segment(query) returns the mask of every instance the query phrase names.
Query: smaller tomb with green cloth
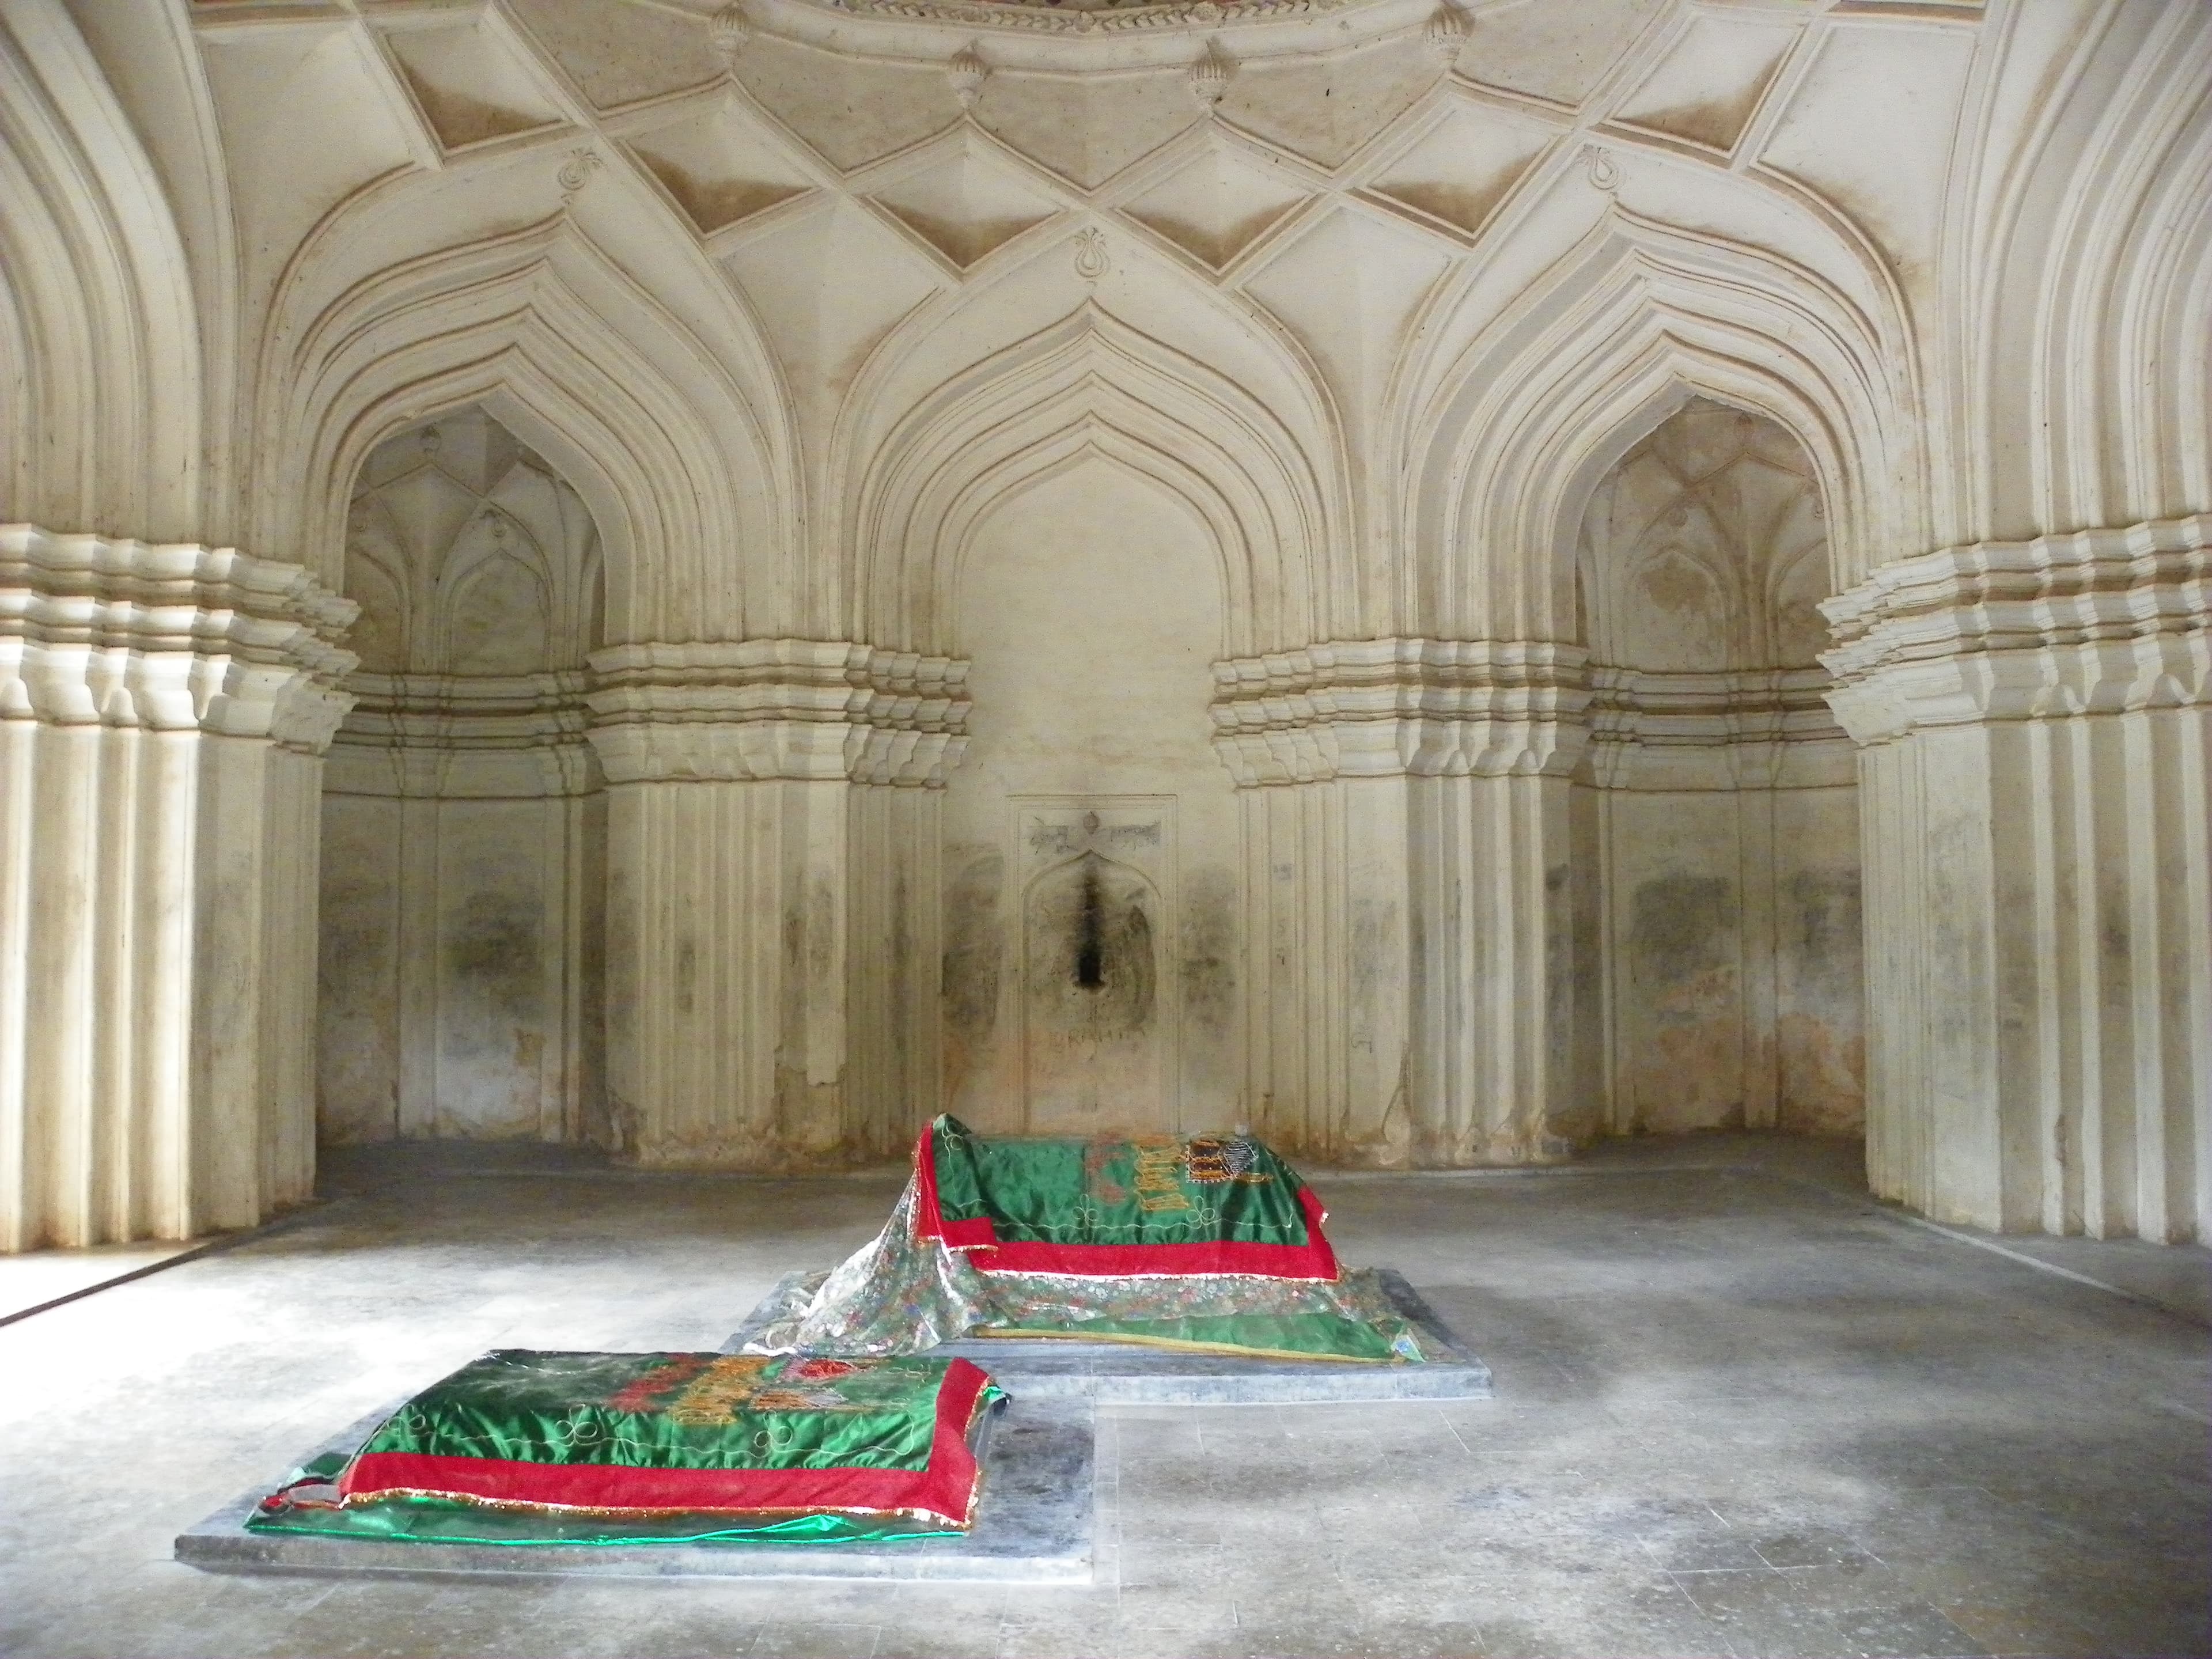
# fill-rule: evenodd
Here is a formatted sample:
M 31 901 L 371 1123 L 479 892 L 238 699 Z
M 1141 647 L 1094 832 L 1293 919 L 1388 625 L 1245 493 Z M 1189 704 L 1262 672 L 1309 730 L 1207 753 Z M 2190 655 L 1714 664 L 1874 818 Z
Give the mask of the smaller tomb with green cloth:
M 355 1452 L 301 1469 L 245 1523 L 249 1530 L 511 1545 L 671 1542 L 848 1542 L 958 1534 L 971 1525 L 982 1474 L 970 1442 L 975 1425 L 1004 1395 L 981 1370 L 966 1360 L 908 1358 L 768 1358 L 702 1352 L 600 1353 L 505 1350 L 486 1354 L 407 1401 Z
M 1422 1335 L 1370 1272 L 1343 1272 L 1324 1231 L 1326 1211 L 1294 1169 L 1262 1143 L 1243 1133 L 1094 1139 L 984 1138 L 949 1115 L 937 1117 L 919 1137 L 913 1177 L 883 1232 L 797 1304 L 748 1336 L 746 1352 L 912 1353 L 966 1336 L 1102 1341 L 1266 1358 L 1395 1365 L 1427 1364 Z

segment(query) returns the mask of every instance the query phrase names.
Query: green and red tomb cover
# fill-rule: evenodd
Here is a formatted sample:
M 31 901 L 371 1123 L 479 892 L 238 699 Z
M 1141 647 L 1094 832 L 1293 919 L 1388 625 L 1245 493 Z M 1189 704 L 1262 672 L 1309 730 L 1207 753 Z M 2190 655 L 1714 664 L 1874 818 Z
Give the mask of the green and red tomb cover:
M 963 1337 L 1060 1339 L 1123 1343 L 1253 1358 L 1395 1364 L 1426 1363 L 1420 1332 L 1384 1291 L 1376 1273 L 1343 1271 L 1324 1231 L 1325 1209 L 1296 1170 L 1260 1140 L 1243 1133 L 1086 1139 L 988 1138 L 942 1115 L 921 1133 L 909 1183 L 881 1235 L 792 1303 L 764 1313 L 744 1341 L 747 1352 L 883 1353 L 921 1352 Z
M 1003 1393 L 979 1367 L 962 1359 L 781 1358 L 702 1352 L 604 1353 L 502 1350 L 484 1355 L 405 1402 L 354 1454 L 303 1468 L 246 1522 L 249 1530 L 521 1545 L 739 1540 L 836 1542 L 957 1534 L 970 1527 L 981 1482 L 973 1431 Z
M 971 1526 L 981 1482 L 975 1430 L 1004 1392 L 973 1363 L 917 1352 L 961 1335 L 1085 1339 L 1239 1355 L 1368 1364 L 1423 1364 L 1421 1335 L 1369 1274 L 1342 1272 L 1323 1231 L 1326 1212 L 1292 1168 L 1243 1133 L 1114 1139 L 985 1139 L 943 1115 L 921 1132 L 908 1187 L 879 1237 L 829 1275 L 808 1304 L 755 1336 L 743 1353 L 493 1352 L 405 1402 L 357 1450 L 303 1467 L 246 1522 L 249 1530 L 509 1545 L 677 1542 L 855 1542 L 959 1534 Z

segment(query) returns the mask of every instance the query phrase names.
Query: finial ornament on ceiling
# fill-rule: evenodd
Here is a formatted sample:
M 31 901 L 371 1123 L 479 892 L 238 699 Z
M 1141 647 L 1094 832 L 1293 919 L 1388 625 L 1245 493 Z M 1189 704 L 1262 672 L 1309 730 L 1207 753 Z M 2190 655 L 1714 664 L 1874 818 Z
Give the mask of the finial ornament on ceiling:
M 1620 167 L 1609 151 L 1598 144 L 1591 143 L 1584 146 L 1583 155 L 1589 184 L 1601 191 L 1611 193 L 1618 188 L 1621 176 Z
M 562 203 L 565 206 L 572 202 L 603 164 L 602 158 L 592 149 L 586 148 L 571 152 L 557 173 L 556 179 L 562 191 Z
M 1087 284 L 1095 284 L 1111 267 L 1105 235 L 1096 225 L 1085 228 L 1075 235 L 1073 264 L 1076 275 Z
M 714 14 L 710 24 L 709 36 L 712 47 L 727 69 L 733 69 L 737 57 L 751 38 L 753 30 L 745 15 L 743 5 L 733 0 Z
M 1214 112 L 1225 94 L 1237 66 L 1223 49 L 1218 39 L 1209 40 L 1205 52 L 1193 63 L 1188 72 L 1188 83 L 1193 95 L 1205 112 Z
M 1454 67 L 1468 33 L 1467 24 L 1458 8 L 1447 1 L 1430 19 L 1423 32 L 1423 43 L 1431 57 L 1448 72 Z
M 947 63 L 946 72 L 956 96 L 963 110 L 973 109 L 991 72 L 971 41 Z

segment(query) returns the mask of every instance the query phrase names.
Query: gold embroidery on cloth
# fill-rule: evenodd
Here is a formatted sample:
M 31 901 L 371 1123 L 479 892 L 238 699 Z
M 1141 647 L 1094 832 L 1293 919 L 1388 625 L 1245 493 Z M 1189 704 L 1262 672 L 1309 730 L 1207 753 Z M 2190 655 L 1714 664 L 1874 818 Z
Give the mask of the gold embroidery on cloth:
M 757 1392 L 750 1401 L 750 1409 L 764 1412 L 827 1411 L 864 1411 L 867 1407 L 855 1405 L 834 1389 L 777 1389 Z
M 1187 1158 L 1188 1178 L 1197 1184 L 1264 1184 L 1273 1180 L 1271 1174 L 1254 1171 L 1257 1158 L 1252 1141 L 1243 1137 L 1194 1136 L 1188 1144 Z
M 773 1361 L 767 1357 L 738 1355 L 718 1358 L 685 1387 L 666 1409 L 669 1418 L 686 1426 L 724 1426 L 760 1392 L 763 1374 Z
M 1188 1211 L 1193 1207 L 1188 1196 L 1182 1190 L 1181 1173 L 1184 1162 L 1184 1148 L 1179 1141 L 1147 1139 L 1135 1143 L 1133 1184 L 1139 1208 L 1147 1212 Z

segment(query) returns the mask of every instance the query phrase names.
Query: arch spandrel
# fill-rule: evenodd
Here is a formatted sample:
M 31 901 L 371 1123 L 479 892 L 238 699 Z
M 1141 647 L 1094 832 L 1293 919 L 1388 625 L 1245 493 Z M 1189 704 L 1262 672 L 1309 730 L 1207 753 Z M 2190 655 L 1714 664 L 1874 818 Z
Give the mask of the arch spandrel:
M 1449 635 L 1571 639 L 1574 629 L 1573 559 L 1582 503 L 1619 458 L 1692 395 L 1701 394 L 1777 421 L 1812 457 L 1829 517 L 1836 590 L 1915 541 L 1917 489 L 1900 494 L 1922 465 L 1910 438 L 1911 371 L 1831 286 L 1763 254 L 1616 215 L 1599 224 L 1549 277 L 1479 333 L 1430 407 L 1411 463 L 1406 515 L 1425 557 L 1420 599 L 1425 631 Z
M 1320 476 L 1285 426 L 1233 381 L 1088 305 L 1044 331 L 969 368 L 910 410 L 870 459 L 858 492 L 852 544 L 858 561 L 851 625 L 854 636 L 911 649 L 939 650 L 963 540 L 995 501 L 1017 492 L 1088 445 L 1114 457 L 1178 496 L 1211 531 L 1223 568 L 1231 655 L 1307 641 L 1320 624 L 1334 515 Z
M 1242 558 L 1237 504 L 1201 469 L 1131 436 L 1095 411 L 1085 413 L 1047 438 L 1003 458 L 1002 463 L 963 482 L 947 505 L 933 569 L 938 577 L 927 599 L 933 626 L 945 629 L 948 655 L 966 656 L 969 648 L 958 627 L 963 586 L 976 539 L 991 517 L 1073 470 L 1100 460 L 1162 495 L 1198 526 L 1212 551 L 1220 611 L 1224 619 L 1251 613 L 1252 599 L 1249 563 Z M 1228 650 L 1226 639 L 1215 648 L 1220 655 Z
M 600 250 L 556 222 L 378 272 L 327 303 L 265 368 L 260 410 L 270 459 L 263 477 L 307 480 L 304 501 L 272 490 L 261 503 L 264 536 L 301 548 L 313 567 L 341 545 L 346 489 L 366 454 L 395 434 L 439 414 L 479 403 L 571 480 L 590 507 L 606 549 L 608 640 L 725 638 L 776 624 L 792 585 L 784 567 L 792 507 L 743 395 L 672 319 L 641 301 L 635 283 Z
M 0 301 L 9 311 L 13 376 L 0 448 L 0 485 L 9 492 L 5 518 L 40 520 L 55 527 L 164 538 L 204 534 L 211 492 L 210 459 L 226 446 L 208 441 L 204 325 L 198 312 L 199 283 L 161 177 L 88 45 L 57 0 L 27 0 L 10 8 L 0 36 Z

